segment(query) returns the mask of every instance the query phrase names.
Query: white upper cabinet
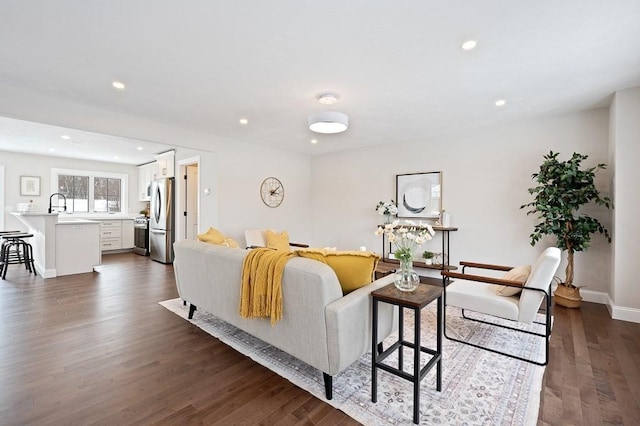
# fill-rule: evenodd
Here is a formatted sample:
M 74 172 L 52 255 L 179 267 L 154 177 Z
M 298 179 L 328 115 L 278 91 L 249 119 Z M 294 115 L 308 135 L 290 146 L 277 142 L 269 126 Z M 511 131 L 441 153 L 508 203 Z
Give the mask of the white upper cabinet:
M 155 157 L 157 161 L 157 174 L 153 179 L 163 178 L 174 177 L 175 173 L 175 150 L 171 150 L 161 154 L 156 155 Z
M 151 182 L 154 178 L 154 176 L 157 172 L 157 164 L 154 160 L 154 162 L 138 166 L 138 197 L 139 201 L 150 201 L 150 186 Z

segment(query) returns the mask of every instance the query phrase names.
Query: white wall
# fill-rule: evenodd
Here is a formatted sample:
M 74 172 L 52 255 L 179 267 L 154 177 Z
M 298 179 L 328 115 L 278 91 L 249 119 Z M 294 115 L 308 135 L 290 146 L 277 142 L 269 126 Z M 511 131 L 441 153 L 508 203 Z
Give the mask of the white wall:
M 640 135 L 640 87 L 615 93 L 611 109 L 611 160 L 615 164 L 614 195 L 615 210 L 613 212 L 616 230 L 613 239 L 612 271 L 611 308 L 613 318 L 638 320 L 640 307 L 640 293 L 636 271 L 638 250 L 637 246 L 640 233 L 640 224 L 637 213 L 640 209 L 640 192 L 637 187 L 640 180 L 640 169 L 637 164 L 640 157 L 640 146 L 638 142 Z
M 132 116 L 83 105 L 81 114 L 68 114 L 62 113 L 72 102 L 26 93 L 21 97 L 22 103 L 12 105 L 11 117 L 19 119 L 161 143 L 175 147 L 177 159 L 190 158 L 195 151 L 210 153 L 201 163 L 201 194 L 208 185 L 212 190 L 212 195 L 201 198 L 201 229 L 206 229 L 210 226 L 218 226 L 221 231 L 237 240 L 240 245 L 244 245 L 244 230 L 249 227 L 287 229 L 292 240 L 309 242 L 312 235 L 310 214 L 311 208 L 310 173 L 311 165 L 309 156 L 263 147 L 248 140 L 241 142 L 180 127 L 138 118 Z M 274 209 L 265 206 L 260 199 L 259 187 L 263 179 L 269 176 L 276 176 L 284 183 L 285 197 L 281 206 Z
M 217 227 L 237 241 L 240 245 L 244 245 L 244 230 L 248 228 L 262 228 L 287 229 L 293 241 L 309 241 L 311 236 L 310 223 L 310 161 L 308 156 L 293 154 L 249 144 L 242 144 L 223 148 L 220 153 L 180 148 L 176 149 L 176 160 L 200 156 L 200 230 L 204 231 L 210 226 Z M 51 193 L 50 168 L 79 168 L 77 160 L 65 158 L 0 152 L 0 164 L 6 168 L 5 188 L 4 195 L 6 208 L 15 210 L 16 205 L 33 199 L 37 210 L 46 211 Z M 130 213 L 136 214 L 145 205 L 137 200 L 137 187 L 138 173 L 136 167 L 122 164 L 83 161 L 81 169 L 125 173 L 129 175 L 129 208 Z M 285 188 L 285 199 L 279 208 L 269 208 L 262 203 L 259 190 L 262 180 L 269 176 L 276 176 L 282 181 Z M 41 195 L 37 197 L 20 196 L 19 185 L 20 175 L 41 176 Z M 20 222 L 6 212 L 4 216 L 6 229 L 22 229 Z M 206 187 L 211 190 L 209 197 L 203 193 Z
M 15 211 L 17 203 L 27 203 L 33 199 L 36 211 L 47 211 L 49 204 L 49 197 L 54 191 L 51 187 L 51 168 L 91 170 L 127 174 L 129 187 L 128 200 L 128 213 L 137 214 L 144 204 L 137 201 L 137 192 L 138 172 L 135 166 L 111 163 L 84 160 L 80 163 L 75 159 L 47 156 L 22 154 L 2 151 L 0 155 L 0 165 L 5 166 L 5 195 L 4 199 L 6 208 Z M 20 179 L 21 175 L 40 176 L 40 196 L 20 196 Z M 5 229 L 23 229 L 24 227 L 17 219 L 5 211 L 4 213 Z
M 375 213 L 375 206 L 379 200 L 395 199 L 395 175 L 416 172 L 443 171 L 443 208 L 452 215 L 452 225 L 461 229 L 451 234 L 451 264 L 457 264 L 461 259 L 511 265 L 533 262 L 545 246 L 554 244 L 552 238 L 530 247 L 529 238 L 536 220 L 518 207 L 532 200 L 526 189 L 534 185 L 530 175 L 537 171 L 544 155 L 550 150 L 559 151 L 563 159 L 568 159 L 574 151 L 589 155 L 588 165 L 607 161 L 608 127 L 608 109 L 599 109 L 586 112 L 526 121 L 509 125 L 478 130 L 459 135 L 436 138 L 419 143 L 376 147 L 314 157 L 312 161 L 313 222 L 316 233 L 314 240 L 324 247 L 336 245 L 341 249 L 357 249 L 360 245 L 381 252 L 381 240 L 372 234 L 382 218 Z M 608 290 L 610 247 L 602 237 L 596 236 L 589 251 L 576 255 L 576 285 L 603 292 Z M 599 173 L 597 185 L 605 195 L 609 194 L 609 170 Z M 601 219 L 606 226 L 611 226 L 606 210 L 595 209 L 589 213 Z M 439 253 L 439 244 L 434 240 L 426 245 Z M 564 277 L 565 260 L 558 274 Z
M 249 228 L 269 228 L 287 230 L 293 241 L 309 241 L 312 234 L 310 228 L 310 161 L 308 156 L 294 154 L 250 144 L 236 144 L 226 147 L 218 147 L 218 151 L 214 153 L 178 148 L 176 154 L 176 161 L 200 155 L 200 212 L 199 223 L 200 233 L 211 227 L 216 227 L 229 236 L 235 239 L 242 247 L 245 243 L 244 231 Z M 259 189 L 263 179 L 273 175 L 282 181 L 285 191 L 284 202 L 278 208 L 268 208 L 261 200 Z M 206 188 L 210 189 L 210 196 L 205 194 Z

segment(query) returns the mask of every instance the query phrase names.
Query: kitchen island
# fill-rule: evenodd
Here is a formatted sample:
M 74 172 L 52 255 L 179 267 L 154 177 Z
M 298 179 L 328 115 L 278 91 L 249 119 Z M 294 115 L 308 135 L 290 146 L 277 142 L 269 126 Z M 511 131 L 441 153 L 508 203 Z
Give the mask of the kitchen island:
M 100 235 L 100 222 L 86 219 L 75 219 L 60 221 L 58 213 L 20 212 L 22 213 L 11 213 L 28 228 L 28 232 L 35 235 L 27 240 L 33 247 L 34 261 L 37 273 L 45 278 L 82 273 L 92 272 L 94 267 L 101 263 Z

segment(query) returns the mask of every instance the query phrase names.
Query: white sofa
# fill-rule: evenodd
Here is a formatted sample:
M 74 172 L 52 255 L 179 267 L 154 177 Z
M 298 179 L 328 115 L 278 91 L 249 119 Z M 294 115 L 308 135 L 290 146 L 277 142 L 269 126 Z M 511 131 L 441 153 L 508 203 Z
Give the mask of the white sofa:
M 323 372 L 327 400 L 332 398 L 332 377 L 338 374 L 371 349 L 371 301 L 370 292 L 392 282 L 392 276 L 385 277 L 343 296 L 338 278 L 330 267 L 318 261 L 297 257 L 290 259 L 286 264 L 282 282 L 283 318 L 272 327 L 269 319 L 244 319 L 239 315 L 241 281 L 243 261 L 248 251 L 209 244 L 197 241 L 184 240 L 174 243 L 174 268 L 179 296 L 191 305 L 190 319 L 196 309 L 208 312 L 252 335 L 290 354 Z M 388 336 L 395 326 L 393 306 L 382 303 L 379 309 L 378 343 Z

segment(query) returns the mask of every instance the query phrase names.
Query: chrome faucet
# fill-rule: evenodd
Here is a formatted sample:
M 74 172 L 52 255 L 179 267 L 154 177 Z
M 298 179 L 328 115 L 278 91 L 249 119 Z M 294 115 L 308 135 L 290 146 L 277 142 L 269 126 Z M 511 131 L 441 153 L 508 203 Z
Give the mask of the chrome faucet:
M 52 209 L 53 207 L 58 208 L 63 207 L 63 209 L 65 212 L 67 208 L 66 203 L 66 197 L 61 193 L 55 193 L 50 196 L 50 200 L 49 204 L 48 213 L 52 213 Z M 64 202 L 63 206 L 60 206 L 59 204 L 56 206 L 52 206 L 52 198 L 57 195 L 58 197 L 62 197 Z

